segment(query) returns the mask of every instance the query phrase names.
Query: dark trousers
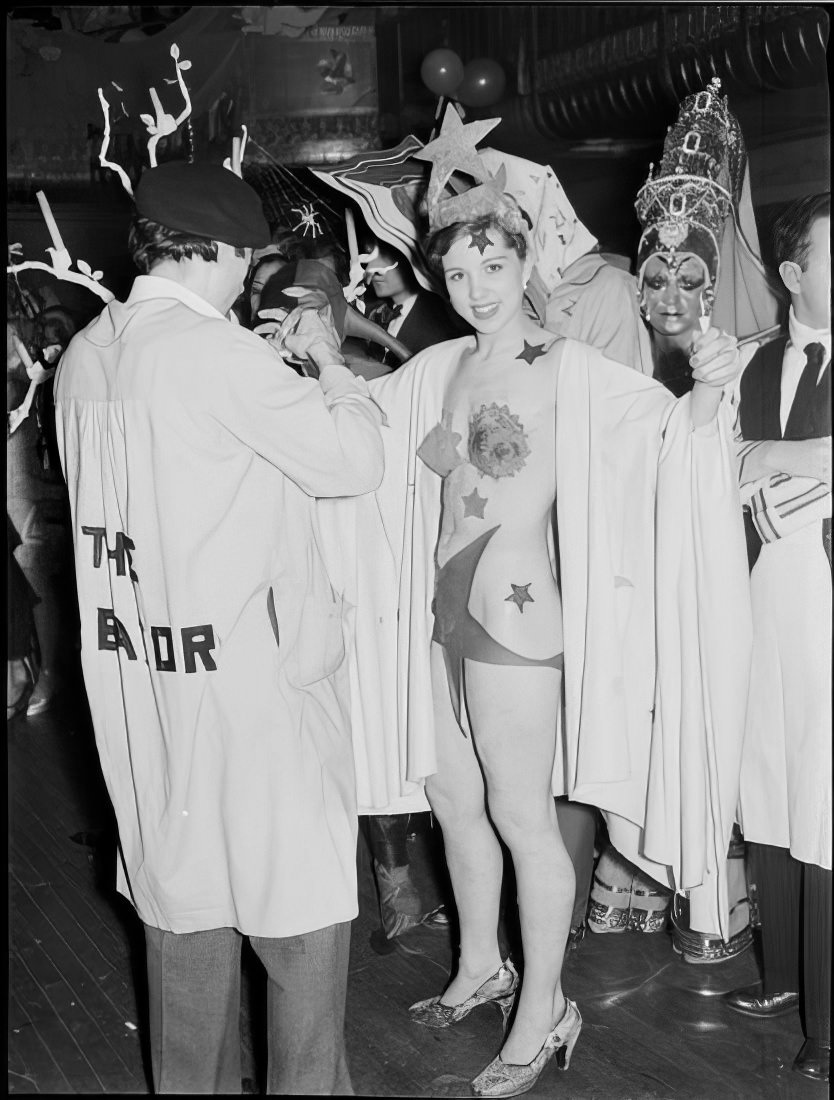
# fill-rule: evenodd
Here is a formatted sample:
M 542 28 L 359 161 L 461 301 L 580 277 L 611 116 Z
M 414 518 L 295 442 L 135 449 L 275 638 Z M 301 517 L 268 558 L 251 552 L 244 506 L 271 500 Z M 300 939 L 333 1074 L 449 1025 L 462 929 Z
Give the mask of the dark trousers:
M 791 856 L 788 849 L 754 843 L 748 843 L 749 874 L 757 889 L 761 923 L 763 976 L 763 990 L 765 997 L 788 991 L 800 992 L 805 1037 L 826 1042 L 830 1040 L 832 901 L 832 872 L 811 864 L 802 863 Z
M 155 1093 L 241 1094 L 240 1020 L 241 1012 L 240 980 L 242 935 L 230 927 L 179 935 L 145 925 L 148 974 L 151 1058 Z M 285 939 L 250 937 L 251 946 L 267 971 L 268 1094 L 309 1095 L 353 1095 L 345 1054 L 344 1021 L 351 924 L 347 922 Z

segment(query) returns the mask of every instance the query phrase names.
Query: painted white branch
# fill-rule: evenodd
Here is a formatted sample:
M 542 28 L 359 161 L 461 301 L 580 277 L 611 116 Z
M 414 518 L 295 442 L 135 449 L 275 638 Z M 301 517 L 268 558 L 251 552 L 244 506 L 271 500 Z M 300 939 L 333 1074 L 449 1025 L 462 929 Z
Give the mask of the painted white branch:
M 110 115 L 109 106 L 101 88 L 98 88 L 98 94 L 104 115 L 104 135 L 99 156 L 99 161 L 102 167 L 110 168 L 116 172 L 128 194 L 133 198 L 133 190 L 131 182 L 125 170 L 119 165 L 106 159 L 106 155 L 110 140 Z
M 54 248 L 57 252 L 66 251 L 62 238 L 48 202 L 43 191 L 37 191 L 36 197 L 51 237 Z
M 39 373 L 25 346 L 18 337 L 14 337 L 14 346 L 30 379 L 30 383 L 24 400 L 20 406 L 8 413 L 9 431 L 12 435 L 23 421 L 28 417 L 38 385 L 45 379 L 36 377 Z M 55 372 L 49 371 L 48 378 Z
M 351 263 L 349 270 L 349 283 L 344 289 L 344 294 L 348 303 L 352 303 L 359 296 L 365 293 L 364 277 L 366 264 L 379 255 L 379 249 L 376 244 L 371 253 L 357 255 L 355 261 Z M 355 234 L 354 236 L 353 246 L 356 247 Z M 350 210 L 345 213 L 350 214 Z
M 85 287 L 101 298 L 106 304 L 114 300 L 115 295 L 95 280 L 79 273 L 54 267 L 40 261 L 26 261 L 19 264 L 7 266 L 7 274 L 16 274 L 22 270 L 35 269 L 44 271 L 63 281 L 69 281 Z M 50 253 L 54 254 L 54 250 L 49 249 Z
M 176 74 L 183 96 L 185 104 L 184 108 L 182 112 L 175 121 L 177 126 L 181 124 L 191 113 L 192 107 L 189 93 L 182 74 L 182 66 L 189 67 L 191 62 L 179 62 L 179 50 L 176 44 L 172 44 L 171 51 L 171 56 L 175 60 Z
M 242 138 L 234 137 L 232 143 L 232 154 L 231 158 L 227 157 L 223 163 L 223 167 L 233 172 L 242 179 L 242 167 L 244 151 L 248 137 L 248 132 L 247 127 L 243 124 L 242 129 L 243 134 Z
M 180 114 L 175 118 L 172 114 L 165 112 L 155 88 L 151 87 L 149 91 L 154 107 L 156 117 L 155 122 L 146 122 L 148 131 L 151 136 L 148 145 L 148 154 L 151 169 L 157 166 L 156 147 L 161 138 L 175 133 L 180 124 L 191 114 L 192 106 L 188 90 L 182 75 L 182 69 L 190 67 L 190 62 L 178 60 L 179 56 L 179 49 L 176 44 L 172 44 L 170 53 L 175 62 L 176 78 L 181 90 L 184 100 L 184 107 Z
M 166 115 L 155 87 L 149 87 L 150 94 L 154 107 L 156 118 L 155 123 L 147 125 L 150 136 L 147 149 L 150 167 L 153 168 L 157 166 L 156 153 L 156 146 L 163 135 L 172 132 L 175 128 L 173 116 Z M 170 120 L 170 126 L 166 126 L 166 120 Z

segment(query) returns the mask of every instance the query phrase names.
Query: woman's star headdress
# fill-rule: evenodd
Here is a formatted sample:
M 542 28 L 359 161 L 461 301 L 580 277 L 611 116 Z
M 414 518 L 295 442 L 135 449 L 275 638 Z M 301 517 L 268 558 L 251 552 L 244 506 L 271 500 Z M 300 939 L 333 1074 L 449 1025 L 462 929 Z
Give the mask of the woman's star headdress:
M 475 146 L 500 123 L 500 119 L 479 120 L 465 125 L 453 105 L 448 103 L 438 137 L 412 155 L 416 158 L 431 162 L 431 174 L 425 198 L 430 230 L 436 230 L 458 222 L 470 221 L 483 215 L 493 213 L 518 216 L 518 206 L 506 192 L 506 171 L 500 170 L 492 176 Z M 475 186 L 467 186 L 461 178 L 462 174 L 475 181 Z

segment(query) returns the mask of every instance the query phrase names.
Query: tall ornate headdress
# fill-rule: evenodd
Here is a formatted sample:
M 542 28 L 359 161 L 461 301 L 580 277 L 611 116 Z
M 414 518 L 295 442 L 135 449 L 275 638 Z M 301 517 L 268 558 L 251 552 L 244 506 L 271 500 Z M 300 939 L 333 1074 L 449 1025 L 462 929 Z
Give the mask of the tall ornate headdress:
M 676 123 L 668 129 L 658 173 L 652 174 L 638 193 L 635 208 L 643 229 L 638 248 L 637 279 L 641 286 L 646 264 L 653 254 L 673 258 L 687 252 L 699 256 L 711 281 L 704 298 L 713 323 L 740 338 L 772 328 L 780 320 L 781 300 L 779 289 L 764 267 L 759 254 L 758 235 L 752 206 L 747 156 L 741 128 L 720 91 L 720 78 L 714 78 L 705 90 L 683 100 Z
M 721 243 L 726 220 L 732 213 L 740 195 L 746 162 L 746 154 L 739 124 L 729 109 L 726 98 L 720 95 L 720 78 L 714 78 L 706 89 L 684 100 L 677 121 L 667 132 L 659 171 L 653 177 L 651 165 L 648 180 L 638 193 L 635 208 L 643 230 L 638 249 L 638 282 L 642 282 L 644 266 L 651 255 L 693 253 L 703 260 L 713 288 L 719 276 Z

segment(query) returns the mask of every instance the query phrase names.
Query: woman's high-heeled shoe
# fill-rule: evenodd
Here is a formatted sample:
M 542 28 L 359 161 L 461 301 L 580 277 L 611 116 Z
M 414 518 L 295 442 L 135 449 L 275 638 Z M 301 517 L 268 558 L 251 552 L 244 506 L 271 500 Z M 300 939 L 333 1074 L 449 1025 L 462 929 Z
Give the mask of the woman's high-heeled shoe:
M 566 1071 L 583 1023 L 575 1002 L 566 999 L 566 1008 L 562 1018 L 548 1036 L 536 1057 L 528 1064 L 505 1063 L 499 1055 L 471 1082 L 474 1095 L 484 1097 L 510 1097 L 526 1092 L 534 1086 L 550 1060 L 555 1056 L 558 1068 Z
M 427 1027 L 437 1029 L 445 1029 L 465 1018 L 472 1010 L 482 1004 L 491 1003 L 495 1004 L 501 1009 L 505 1032 L 519 983 L 519 976 L 509 957 L 494 975 L 489 978 L 468 998 L 458 1005 L 446 1005 L 441 1003 L 441 995 L 415 1003 L 408 1010 L 413 1021 Z

